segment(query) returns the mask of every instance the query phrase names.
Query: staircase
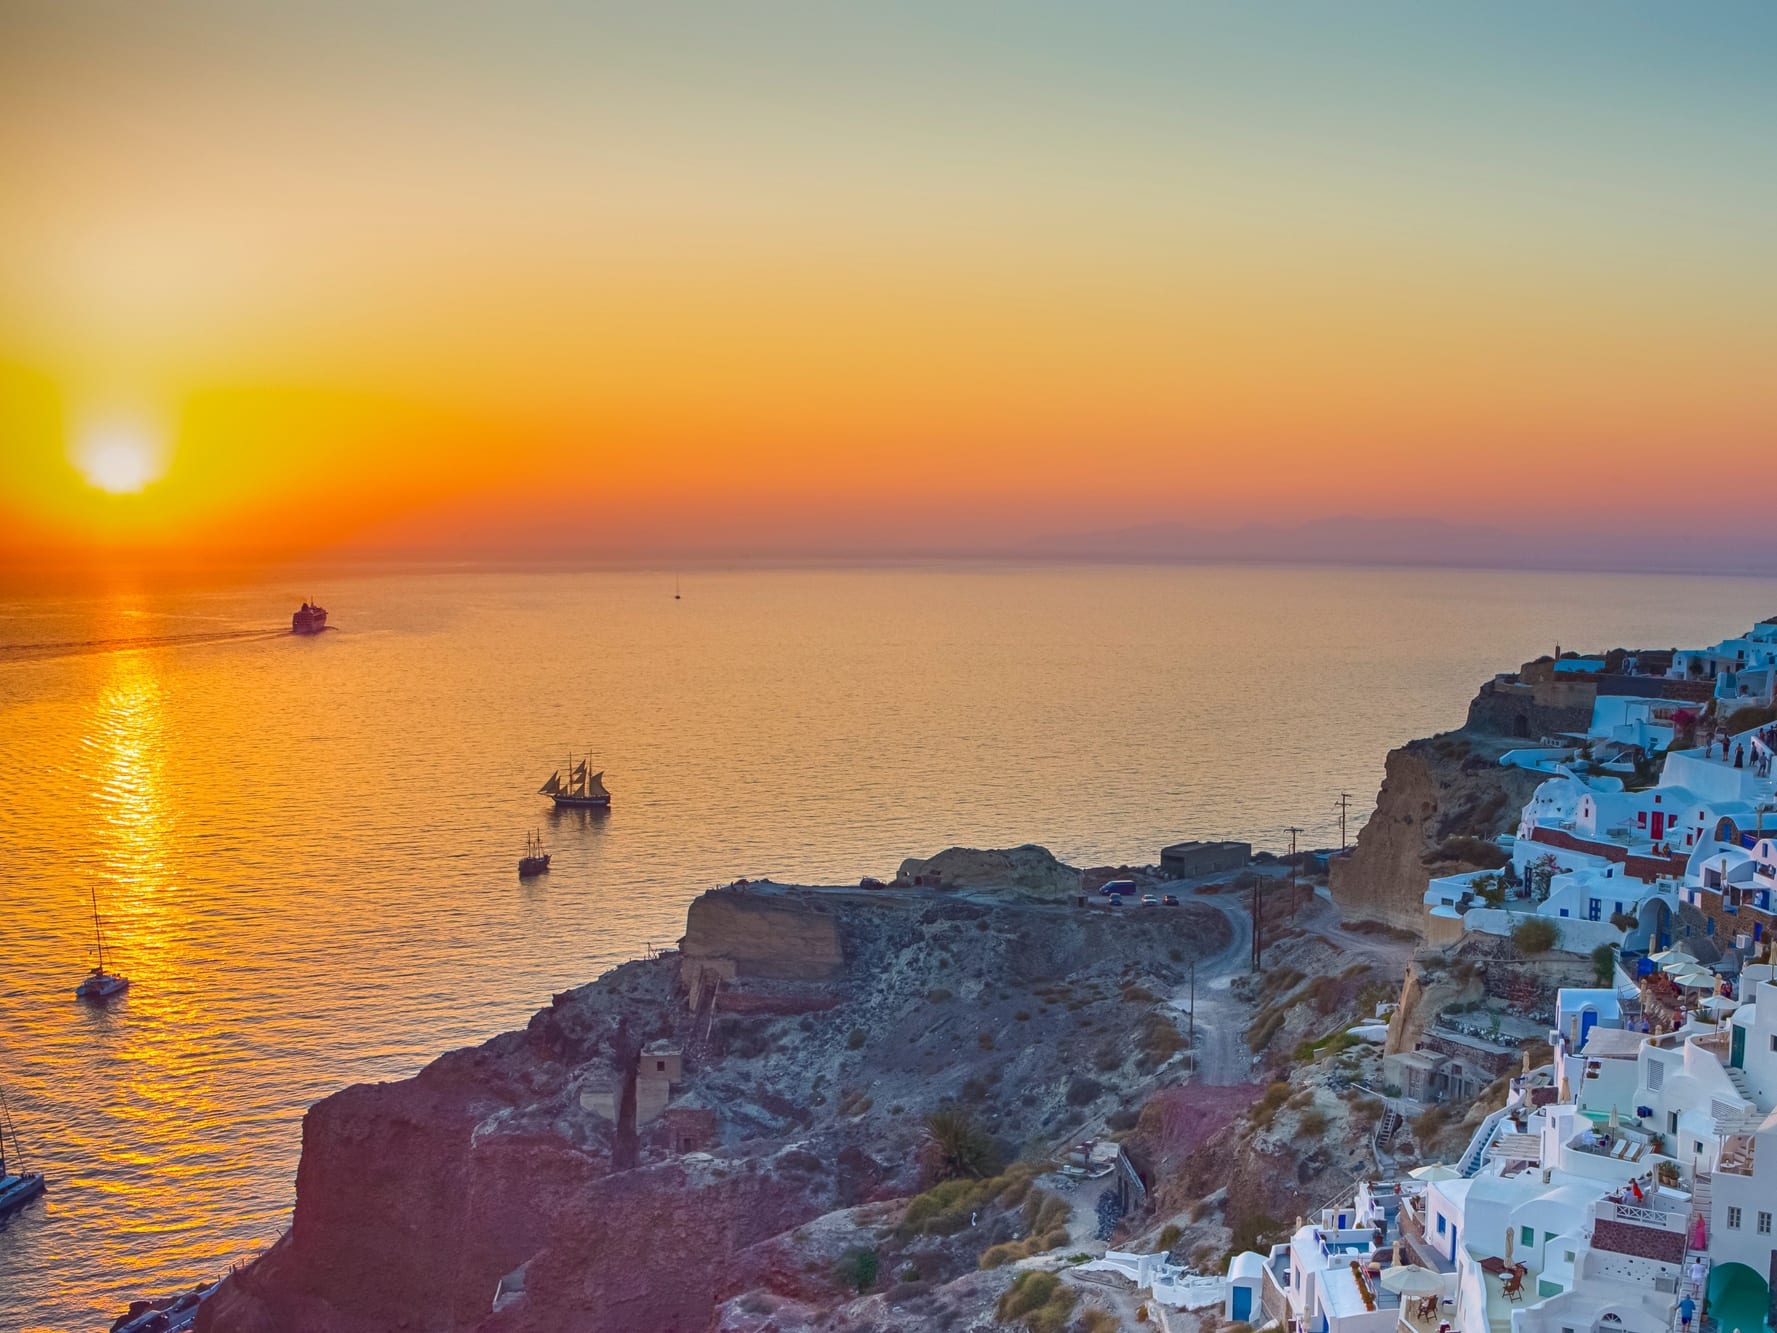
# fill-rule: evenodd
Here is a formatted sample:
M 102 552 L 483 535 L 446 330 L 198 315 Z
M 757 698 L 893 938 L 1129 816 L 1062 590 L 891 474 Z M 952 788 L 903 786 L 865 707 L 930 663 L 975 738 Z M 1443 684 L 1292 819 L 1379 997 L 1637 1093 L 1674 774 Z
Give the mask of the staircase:
M 1457 1168 L 1463 1177 L 1472 1178 L 1478 1174 L 1487 1160 L 1487 1150 L 1492 1145 L 1507 1117 L 1509 1107 L 1493 1112 L 1477 1128 L 1462 1156 L 1457 1163 Z
M 1703 1333 L 1705 1296 L 1711 1262 L 1706 1252 L 1691 1247 L 1698 1217 L 1708 1226 L 1712 1203 L 1712 1172 L 1694 1171 L 1691 1186 L 1691 1212 L 1686 1229 L 1686 1251 L 1679 1277 L 1671 1321 L 1672 1333 L 1684 1333 L 1678 1305 L 1687 1295 L 1694 1304 L 1695 1314 L 1690 1333 Z M 1693 1280 L 1693 1272 L 1700 1264 L 1700 1276 Z

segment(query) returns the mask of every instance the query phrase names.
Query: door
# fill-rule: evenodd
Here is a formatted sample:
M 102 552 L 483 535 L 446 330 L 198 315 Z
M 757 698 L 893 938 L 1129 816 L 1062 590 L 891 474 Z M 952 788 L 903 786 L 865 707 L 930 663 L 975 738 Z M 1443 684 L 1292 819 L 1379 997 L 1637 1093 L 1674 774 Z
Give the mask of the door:
M 1744 1068 L 1745 1043 L 1746 1028 L 1736 1024 L 1731 1026 L 1731 1048 L 1730 1063 L 1733 1068 Z
M 1238 1285 L 1233 1288 L 1231 1309 L 1232 1319 L 1237 1322 L 1247 1322 L 1251 1314 L 1252 1293 L 1250 1288 L 1243 1285 Z

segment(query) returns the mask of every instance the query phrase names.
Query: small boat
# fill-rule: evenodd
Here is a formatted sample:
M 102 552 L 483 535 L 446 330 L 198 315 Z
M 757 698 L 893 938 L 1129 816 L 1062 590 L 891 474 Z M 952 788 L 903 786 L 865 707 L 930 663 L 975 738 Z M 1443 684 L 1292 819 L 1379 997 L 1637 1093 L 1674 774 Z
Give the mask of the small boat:
M 132 1301 L 127 1312 L 110 1326 L 110 1333 L 181 1333 L 192 1328 L 204 1303 L 222 1288 L 219 1282 L 201 1282 L 181 1295 L 154 1301 L 142 1300 Z
M 540 789 L 540 794 L 548 795 L 558 807 L 587 808 L 609 808 L 612 798 L 602 782 L 603 771 L 588 774 L 588 762 L 584 759 L 575 765 L 570 754 L 565 780 L 561 770 L 555 771 Z
M 680 600 L 681 598 L 679 576 L 675 574 L 675 585 L 674 600 Z
M 321 633 L 326 627 L 327 610 L 310 600 L 304 602 L 299 609 L 292 617 L 292 633 L 301 635 Z
M 105 941 L 96 898 L 96 885 L 91 887 L 93 916 L 98 961 L 75 991 L 75 998 L 97 1003 L 104 1003 L 125 991 L 130 985 L 130 979 L 105 969 Z
M 520 878 L 533 877 L 547 872 L 550 868 L 551 854 L 543 850 L 540 832 L 536 832 L 527 836 L 527 853 L 518 861 L 518 873 Z
M 23 1153 L 3 1095 L 0 1093 L 0 1217 L 4 1217 L 43 1192 L 46 1184 L 43 1174 L 25 1171 Z M 9 1163 L 6 1146 L 9 1135 L 13 1145 L 13 1155 Z

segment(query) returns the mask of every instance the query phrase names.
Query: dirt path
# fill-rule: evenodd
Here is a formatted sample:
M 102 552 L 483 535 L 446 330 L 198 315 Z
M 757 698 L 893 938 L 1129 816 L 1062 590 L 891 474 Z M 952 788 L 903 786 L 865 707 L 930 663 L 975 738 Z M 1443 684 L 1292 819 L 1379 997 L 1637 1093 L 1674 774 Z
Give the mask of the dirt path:
M 1245 1005 L 1234 999 L 1230 988 L 1234 977 L 1245 972 L 1250 959 L 1251 927 L 1244 895 L 1192 896 L 1195 901 L 1218 908 L 1230 923 L 1231 942 L 1220 952 L 1201 961 L 1196 970 L 1195 999 L 1196 1059 L 1197 1081 L 1208 1086 L 1229 1086 L 1251 1082 L 1252 1057 L 1243 1035 L 1250 1018 Z M 1171 1005 L 1182 1014 L 1192 1010 L 1192 989 L 1188 983 L 1170 996 Z M 1189 894 L 1190 888 L 1174 890 Z
M 1369 962 L 1397 980 L 1404 974 L 1417 946 L 1414 940 L 1396 938 L 1388 934 L 1350 931 L 1343 928 L 1340 911 L 1330 900 L 1317 894 L 1292 923 L 1304 932 L 1325 940 L 1353 959 Z

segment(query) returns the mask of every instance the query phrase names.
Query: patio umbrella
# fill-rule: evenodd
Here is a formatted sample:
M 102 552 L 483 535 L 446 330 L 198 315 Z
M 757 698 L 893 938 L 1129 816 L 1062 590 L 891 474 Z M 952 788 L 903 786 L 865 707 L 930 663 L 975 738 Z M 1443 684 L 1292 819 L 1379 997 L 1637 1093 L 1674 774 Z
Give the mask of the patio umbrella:
M 1414 1179 L 1430 1182 L 1461 1179 L 1461 1173 L 1446 1165 L 1440 1164 L 1432 1164 L 1415 1168 L 1408 1173 Z
M 1704 973 L 1689 973 L 1674 977 L 1675 982 L 1684 989 L 1712 990 L 1716 983 L 1716 979 L 1712 974 Z
M 1649 959 L 1657 964 L 1663 964 L 1671 960 L 1689 958 L 1690 956 L 1682 953 L 1675 949 L 1665 949 L 1648 955 Z
M 1385 1289 L 1404 1295 L 1429 1295 L 1442 1292 L 1444 1280 L 1432 1270 L 1416 1265 L 1403 1265 L 1387 1268 L 1381 1275 L 1379 1282 Z

